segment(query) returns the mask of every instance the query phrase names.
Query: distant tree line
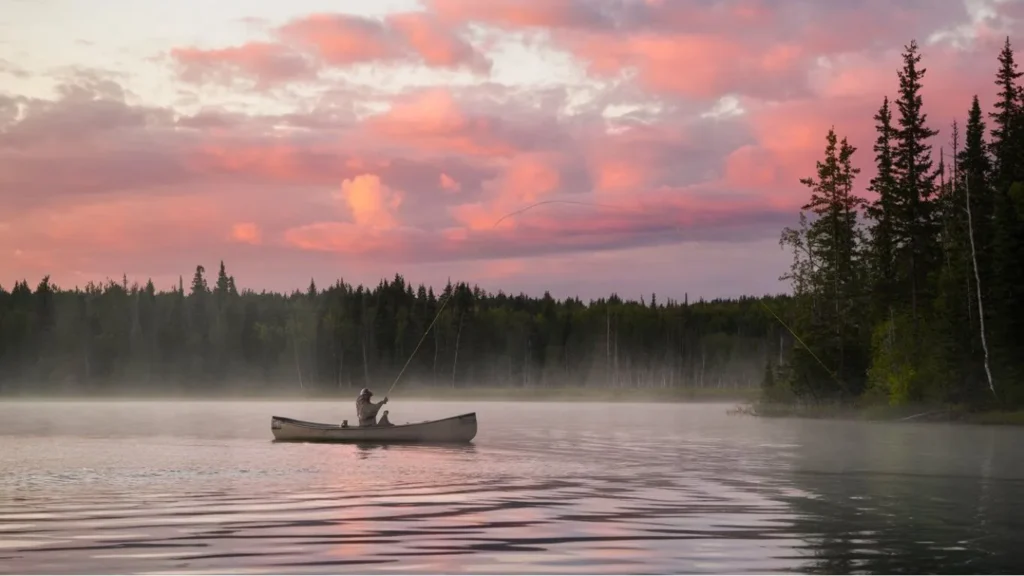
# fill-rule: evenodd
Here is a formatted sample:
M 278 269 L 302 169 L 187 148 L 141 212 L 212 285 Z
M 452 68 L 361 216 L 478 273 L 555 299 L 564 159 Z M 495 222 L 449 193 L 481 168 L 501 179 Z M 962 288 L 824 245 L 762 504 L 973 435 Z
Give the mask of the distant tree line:
M 853 166 L 854 147 L 830 130 L 814 177 L 801 181 L 811 192 L 797 228 L 783 230 L 782 244 L 791 248 L 795 258 L 788 274 L 794 297 L 790 327 L 800 339 L 779 364 L 767 366 L 764 389 L 771 400 L 847 400 L 875 396 L 895 404 L 932 401 L 982 406 L 1020 406 L 1024 401 L 1024 135 L 1024 95 L 1009 38 L 998 58 L 995 82 L 1000 91 L 987 118 L 976 95 L 969 107 L 964 127 L 953 121 L 948 134 L 948 145 L 933 150 L 932 140 L 938 133 L 926 113 L 920 90 L 926 73 L 916 43 L 906 46 L 894 101 L 884 97 L 875 119 L 877 136 L 873 149 L 877 173 L 867 188 L 877 197 L 870 203 L 856 193 L 858 169 Z
M 784 314 L 791 299 L 787 296 L 690 302 L 660 301 L 655 294 L 636 302 L 614 296 L 586 303 L 581 300 L 491 294 L 463 283 L 448 284 L 439 295 L 422 285 L 415 287 L 399 275 L 372 288 L 338 282 L 324 290 L 311 282 L 307 291 L 284 294 L 238 290 L 222 262 L 211 287 L 204 267 L 198 266 L 191 281 L 159 293 L 150 280 L 144 287 L 124 280 L 62 291 L 44 278 L 34 289 L 24 280 L 8 292 L 0 287 L 0 393 L 19 394 L 151 392 L 202 393 L 287 390 L 326 393 L 370 386 L 387 389 L 405 366 L 404 387 L 629 387 L 634 388 L 757 387 L 768 355 L 779 356 L 789 343 L 786 331 L 771 314 Z

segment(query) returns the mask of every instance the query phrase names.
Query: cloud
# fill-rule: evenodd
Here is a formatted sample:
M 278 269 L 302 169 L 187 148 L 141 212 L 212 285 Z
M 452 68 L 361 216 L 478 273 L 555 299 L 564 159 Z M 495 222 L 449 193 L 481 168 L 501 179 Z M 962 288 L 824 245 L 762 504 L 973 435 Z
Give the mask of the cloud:
M 457 68 L 462 67 L 483 74 L 490 72 L 491 62 L 467 42 L 431 15 L 420 12 L 395 14 L 384 21 L 402 37 L 409 51 L 417 55 L 426 66 L 441 68 Z
M 578 0 L 495 0 L 486 4 L 469 0 L 429 0 L 427 6 L 443 20 L 450 23 L 474 22 L 506 27 L 547 29 L 554 28 L 602 28 L 611 27 L 612 21 L 602 13 L 602 8 L 608 6 L 610 2 Z
M 236 223 L 232 225 L 230 237 L 233 241 L 247 244 L 258 245 L 262 243 L 262 232 L 257 224 L 250 222 Z
M 499 117 L 473 113 L 462 108 L 449 89 L 427 89 L 399 97 L 391 105 L 390 109 L 367 119 L 365 129 L 371 137 L 385 138 L 405 146 L 414 145 L 426 156 L 450 154 L 491 157 L 505 157 L 513 155 L 522 148 L 522 143 L 515 141 L 516 129 Z
M 964 118 L 974 92 L 990 110 L 1001 30 L 1012 28 L 1020 2 L 984 1 L 967 11 L 961 2 L 902 0 L 883 10 L 881 1 L 768 3 L 762 0 L 499 0 L 487 4 L 458 0 L 427 0 L 424 11 L 391 13 L 377 18 L 339 14 L 294 14 L 233 46 L 187 45 L 166 48 L 173 58 L 162 91 L 145 92 L 161 70 L 115 76 L 80 70 L 57 77 L 52 95 L 24 83 L 0 93 L 0 269 L 17 274 L 53 273 L 77 279 L 134 270 L 170 279 L 197 262 L 223 257 L 256 282 L 333 272 L 348 262 L 353 274 L 431 271 L 430 263 L 514 282 L 611 282 L 597 262 L 659 262 L 671 249 L 686 255 L 684 271 L 716 270 L 721 283 L 746 281 L 743 269 L 729 277 L 707 253 L 726 253 L 738 263 L 737 246 L 776 246 L 778 230 L 793 221 L 808 192 L 797 181 L 813 173 L 831 126 L 857 146 L 861 190 L 872 176 L 873 115 L 885 95 L 896 96 L 901 47 L 916 36 L 927 68 L 923 101 L 932 126 L 941 130 L 935 151 L 947 141 L 950 121 Z
M 241 46 L 216 49 L 176 48 L 171 51 L 171 56 L 178 66 L 180 78 L 184 81 L 198 84 L 210 82 L 215 83 L 232 84 L 238 75 L 256 79 L 259 87 L 264 88 L 290 81 L 315 79 L 317 71 L 313 62 L 306 56 L 280 44 L 265 42 L 253 42 Z
M 317 222 L 286 230 L 284 234 L 284 239 L 287 245 L 303 250 L 323 252 L 360 257 L 367 259 L 383 256 L 397 256 L 405 253 L 405 243 L 400 235 L 385 235 L 376 230 L 366 230 L 350 223 L 338 222 Z
M 591 73 L 601 76 L 618 76 L 623 69 L 635 69 L 638 81 L 648 90 L 703 100 L 713 100 L 722 95 L 732 93 L 762 97 L 787 97 L 800 94 L 803 89 L 801 78 L 810 56 L 799 45 L 781 42 L 768 46 L 751 45 L 739 40 L 713 35 L 695 34 L 644 33 L 618 37 L 595 34 L 567 41 L 567 46 L 574 54 L 588 62 Z
M 371 174 L 363 174 L 353 179 L 342 181 L 340 197 L 347 203 L 355 224 L 361 227 L 366 227 L 378 230 L 389 230 L 398 227 L 398 221 L 394 213 L 402 203 L 402 196 L 400 192 L 393 191 L 382 185 L 379 176 Z
M 0 58 L 0 74 L 5 74 L 19 78 L 26 78 L 30 76 L 29 72 L 22 68 L 7 60 Z
M 431 14 L 422 12 L 389 14 L 384 20 L 344 14 L 319 13 L 292 20 L 272 30 L 272 41 L 255 41 L 236 46 L 210 49 L 190 47 L 172 49 L 169 56 L 177 63 L 180 79 L 193 83 L 233 83 L 238 73 L 255 81 L 258 87 L 265 88 L 293 81 L 315 79 L 321 68 L 346 68 L 357 64 L 390 63 L 418 64 L 433 68 L 462 69 L 481 74 L 490 73 L 491 62 L 458 34 Z
M 128 104 L 120 86 L 108 81 L 59 85 L 57 99 L 49 100 L 0 94 L 0 204 L 13 209 L 24 209 L 71 198 L 113 191 L 181 184 L 189 181 L 190 175 L 181 153 L 186 146 L 184 139 L 174 129 L 174 115 L 169 110 L 149 106 Z
M 430 5 L 446 22 L 468 26 L 482 23 L 508 31 L 545 31 L 554 45 L 584 62 L 589 72 L 598 77 L 617 78 L 630 71 L 641 85 L 651 92 L 706 101 L 728 94 L 775 99 L 805 96 L 808 92 L 807 77 L 822 56 L 887 48 L 915 37 L 922 40 L 944 24 L 965 22 L 970 18 L 963 4 L 952 0 L 924 3 L 920 0 L 906 0 L 895 4 L 878 0 L 859 0 L 842 5 L 806 0 L 772 4 L 761 0 L 725 0 L 717 3 L 694 0 L 591 0 L 502 0 L 484 5 L 470 0 L 431 0 Z M 842 26 L 823 26 L 823 22 L 842 22 Z
M 440 187 L 447 192 L 458 193 L 461 189 L 461 184 L 450 176 L 442 172 L 440 175 L 439 180 Z

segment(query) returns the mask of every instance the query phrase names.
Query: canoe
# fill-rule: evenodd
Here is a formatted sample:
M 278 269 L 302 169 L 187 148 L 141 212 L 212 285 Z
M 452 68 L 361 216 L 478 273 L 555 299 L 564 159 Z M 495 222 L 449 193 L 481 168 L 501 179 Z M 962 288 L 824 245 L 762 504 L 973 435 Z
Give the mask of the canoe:
M 477 434 L 477 420 L 475 412 L 438 420 L 389 426 L 344 426 L 309 422 L 272 415 L 271 422 L 272 433 L 277 441 L 311 442 L 354 442 L 375 443 L 379 442 L 410 443 L 469 443 Z

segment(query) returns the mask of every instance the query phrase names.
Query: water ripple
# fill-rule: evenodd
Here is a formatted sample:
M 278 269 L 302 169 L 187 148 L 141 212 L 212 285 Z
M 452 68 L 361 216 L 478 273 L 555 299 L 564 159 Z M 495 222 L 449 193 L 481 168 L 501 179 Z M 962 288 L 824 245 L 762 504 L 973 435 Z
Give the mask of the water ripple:
M 482 573 L 947 572 L 1010 572 L 1022 558 L 1015 542 L 1023 489 L 1019 469 L 965 465 L 962 456 L 941 475 L 913 468 L 930 464 L 898 444 L 880 442 L 847 445 L 850 473 L 823 465 L 821 453 L 850 435 L 833 436 L 831 446 L 819 444 L 823 430 L 726 418 L 703 407 L 646 407 L 634 414 L 635 425 L 608 425 L 605 413 L 560 420 L 545 428 L 529 421 L 541 408 L 533 406 L 512 418 L 507 407 L 481 418 L 487 425 L 473 447 L 369 447 L 270 443 L 265 433 L 234 437 L 224 428 L 262 416 L 261 405 L 220 406 L 219 426 L 184 439 L 160 433 L 123 444 L 108 430 L 50 436 L 16 435 L 16 429 L 0 429 L 0 573 L 130 572 L 151 574 L 322 572 Z M 892 450 L 912 466 L 892 467 Z M 18 413 L 0 414 L 9 428 Z M 662 419 L 644 419 L 652 411 Z

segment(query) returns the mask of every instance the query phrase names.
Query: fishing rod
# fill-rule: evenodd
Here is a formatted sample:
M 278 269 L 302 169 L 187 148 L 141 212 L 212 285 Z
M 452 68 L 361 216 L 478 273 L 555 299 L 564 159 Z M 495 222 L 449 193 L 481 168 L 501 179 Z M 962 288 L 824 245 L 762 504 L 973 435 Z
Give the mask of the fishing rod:
M 408 358 L 405 364 L 400 372 L 385 395 L 386 398 L 397 384 L 425 339 L 431 329 L 439 318 L 447 303 L 455 295 L 455 289 L 454 286 L 450 293 L 446 295 L 446 296 L 433 319 L 424 332 L 415 348 Z

